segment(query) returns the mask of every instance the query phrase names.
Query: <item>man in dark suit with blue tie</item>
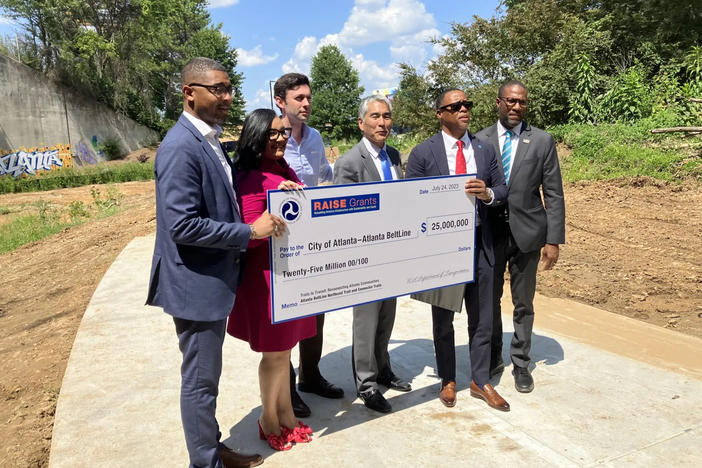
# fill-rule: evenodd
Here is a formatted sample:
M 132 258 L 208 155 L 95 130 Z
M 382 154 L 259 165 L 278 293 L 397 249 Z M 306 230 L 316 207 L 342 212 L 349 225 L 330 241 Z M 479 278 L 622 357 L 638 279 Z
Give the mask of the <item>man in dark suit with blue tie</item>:
M 395 319 L 396 298 L 356 306 L 353 308 L 352 341 L 352 367 L 358 395 L 369 409 L 384 413 L 389 413 L 392 409 L 390 404 L 379 391 L 379 385 L 405 392 L 411 391 L 411 385 L 394 374 L 391 367 L 388 346 Z M 397 180 L 402 178 L 401 160 L 398 150 L 385 144 L 392 126 L 391 104 L 383 95 L 373 95 L 362 100 L 359 107 L 358 120 L 359 127 L 363 134 L 361 141 L 338 159 L 334 166 L 334 184 L 348 184 L 364 182 Z
M 155 168 L 157 229 L 147 304 L 161 307 L 173 318 L 183 358 L 181 369 L 181 416 L 191 467 L 250 467 L 262 463 L 261 455 L 245 455 L 234 452 L 219 441 L 220 433 L 215 415 L 219 381 L 222 364 L 222 348 L 227 318 L 233 307 L 240 269 L 240 258 L 250 239 L 282 234 L 286 226 L 283 220 L 266 212 L 250 226 L 242 222 L 234 186 L 235 169 L 219 143 L 220 125 L 226 121 L 232 98 L 232 86 L 226 71 L 217 61 L 205 58 L 194 58 L 186 64 L 181 75 L 185 110 L 161 143 L 155 161 Z
M 490 376 L 500 375 L 504 368 L 502 357 L 502 327 L 500 302 L 503 291 L 505 268 L 509 265 L 512 300 L 514 307 L 513 317 L 514 333 L 511 341 L 510 352 L 516 389 L 523 393 L 531 392 L 535 385 L 529 368 L 532 330 L 534 319 L 533 299 L 535 294 L 537 268 L 540 255 L 544 270 L 551 269 L 559 258 L 559 244 L 565 243 L 565 209 L 561 174 L 554 139 L 547 133 L 523 121 L 528 105 L 527 90 L 521 82 L 511 79 L 499 88 L 496 104 L 499 118 L 496 124 L 477 133 L 477 137 L 490 142 L 501 156 L 500 165 L 507 181 L 508 193 L 507 205 L 489 209 L 489 218 L 495 239 L 495 265 L 492 352 Z
M 464 300 L 467 308 L 471 373 L 470 395 L 487 402 L 490 407 L 503 411 L 509 411 L 509 405 L 489 383 L 490 343 L 492 329 L 493 245 L 492 235 L 487 220 L 488 206 L 503 204 L 507 196 L 504 176 L 499 166 L 494 150 L 490 144 L 477 139 L 467 132 L 472 104 L 461 89 L 448 89 L 442 93 L 436 103 L 436 114 L 441 126 L 441 131 L 413 149 L 409 156 L 406 169 L 406 177 L 410 178 L 475 173 L 477 177 L 465 181 L 465 193 L 476 197 L 478 215 L 476 220 L 475 269 L 475 282 L 447 287 L 412 295 L 415 299 L 432 304 L 433 334 L 438 373 L 441 380 L 439 399 L 446 407 L 453 407 L 456 402 L 456 365 L 453 320 L 455 312 L 460 312 Z

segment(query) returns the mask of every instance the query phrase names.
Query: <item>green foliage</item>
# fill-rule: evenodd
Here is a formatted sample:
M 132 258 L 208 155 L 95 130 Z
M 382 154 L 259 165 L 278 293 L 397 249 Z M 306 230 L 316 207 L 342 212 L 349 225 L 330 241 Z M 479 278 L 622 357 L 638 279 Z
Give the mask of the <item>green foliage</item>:
M 327 138 L 335 140 L 344 139 L 356 139 L 359 135 L 357 116 L 360 97 L 364 90 L 359 84 L 358 73 L 336 45 L 326 45 L 321 47 L 312 60 L 310 72 L 310 81 L 313 100 L 312 109 L 308 124 L 317 129 Z
M 114 187 L 108 187 L 106 194 L 102 195 L 99 189 L 90 189 L 94 201 L 92 206 L 86 206 L 82 201 L 72 201 L 67 209 L 63 210 L 55 208 L 47 200 L 39 199 L 34 205 L 37 210 L 37 214 L 16 217 L 7 223 L 0 224 L 0 253 L 8 252 L 28 243 L 40 240 L 67 228 L 85 223 L 95 210 L 100 217 L 113 215 L 119 211 L 120 203 L 124 196 Z
M 593 122 L 595 107 L 595 98 L 594 94 L 595 78 L 595 70 L 587 54 L 581 52 L 576 59 L 575 73 L 576 79 L 575 92 L 571 97 L 571 103 L 569 111 L 569 116 L 571 121 L 577 123 L 589 123 Z
M 52 190 L 60 188 L 75 187 L 94 184 L 104 184 L 153 179 L 153 162 L 142 163 L 133 162 L 112 166 L 100 165 L 77 169 L 73 168 L 63 168 L 52 171 L 46 175 L 35 177 L 23 177 L 15 179 L 9 176 L 0 176 L 0 193 L 27 192 Z
M 400 64 L 400 74 L 401 78 L 397 92 L 393 99 L 393 127 L 397 130 L 407 131 L 424 136 L 428 136 L 435 132 L 438 126 L 434 104 L 435 94 L 426 78 L 420 75 L 413 66 L 406 64 Z
M 402 154 L 409 154 L 413 148 L 419 144 L 428 137 L 419 133 L 404 133 L 406 134 L 395 135 L 391 135 L 387 140 L 387 144 L 395 148 Z
M 691 145 L 678 136 L 652 135 L 649 130 L 661 124 L 655 116 L 629 124 L 603 124 L 598 126 L 578 124 L 561 125 L 549 129 L 554 138 L 570 148 L 570 154 L 563 159 L 562 168 L 563 176 L 566 181 L 610 179 L 621 177 L 634 177 L 645 176 L 670 181 L 676 181 L 687 177 L 702 180 L 702 162 L 698 156 L 702 148 L 702 141 Z
M 629 122 L 650 116 L 653 104 L 650 90 L 640 66 L 634 66 L 622 72 L 613 78 L 608 90 L 601 98 L 598 111 L 601 120 L 611 122 L 620 120 Z
M 110 138 L 105 139 L 100 148 L 108 161 L 114 160 L 121 159 L 125 156 L 124 152 L 121 147 L 120 143 L 118 139 L 113 137 L 108 137 Z
M 702 35 L 702 22 L 699 6 L 689 0 L 676 2 L 674 7 L 666 2 L 636 0 L 505 0 L 494 17 L 487 19 L 475 17 L 470 21 L 452 23 L 450 35 L 433 41 L 444 49 L 441 55 L 427 64 L 424 87 L 431 91 L 453 86 L 465 89 L 477 104 L 472 117 L 471 128 L 476 129 L 488 124 L 488 118 L 494 116 L 494 106 L 488 106 L 487 90 L 511 78 L 521 79 L 528 87 L 530 103 L 527 118 L 533 124 L 544 127 L 571 122 L 604 122 L 631 121 L 669 111 L 679 114 L 679 123 L 691 123 L 702 118 L 700 106 L 681 101 L 683 97 L 702 96 L 702 81 L 696 81 L 690 74 L 699 76 L 702 69 L 702 51 L 699 46 Z M 415 106 L 423 101 L 416 99 Z M 405 101 L 402 105 L 411 108 Z
M 78 200 L 73 200 L 69 205 L 68 214 L 72 222 L 76 222 L 82 220 L 80 219 L 89 217 L 89 213 L 87 208 L 83 202 Z
M 108 186 L 105 195 L 102 194 L 100 189 L 96 187 L 92 187 L 90 191 L 94 204 L 100 213 L 113 213 L 120 204 L 124 196 L 124 195 L 117 190 L 114 186 Z
M 242 122 L 244 103 L 240 90 L 243 76 L 235 71 L 237 60 L 236 50 L 229 45 L 229 38 L 221 32 L 221 25 L 212 26 L 206 0 L 121 0 L 80 2 L 73 0 L 0 0 L 0 10 L 21 25 L 26 33 L 11 46 L 12 54 L 26 64 L 113 107 L 140 122 L 162 132 L 169 127 L 164 120 L 174 120 L 182 109 L 182 97 L 180 93 L 180 70 L 189 59 L 196 56 L 206 56 L 221 62 L 228 71 L 234 88 L 233 102 L 228 125 L 235 126 Z M 4 40 L 4 48 L 9 48 Z

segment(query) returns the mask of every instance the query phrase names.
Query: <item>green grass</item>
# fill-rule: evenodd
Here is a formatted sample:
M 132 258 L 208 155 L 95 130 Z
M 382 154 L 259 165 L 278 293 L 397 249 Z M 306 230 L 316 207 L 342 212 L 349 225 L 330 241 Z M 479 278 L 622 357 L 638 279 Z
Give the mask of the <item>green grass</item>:
M 98 219 L 110 216 L 120 211 L 121 207 L 121 200 L 125 196 L 112 186 L 108 186 L 104 194 L 97 188 L 92 188 L 91 193 L 94 202 L 88 206 L 79 201 L 73 201 L 65 210 L 56 210 L 47 201 L 40 199 L 34 205 L 37 210 L 37 214 L 19 216 L 4 224 L 0 225 L 0 254 L 11 251 L 23 245 L 46 238 L 67 228 L 83 224 L 93 217 Z
M 52 171 L 46 175 L 35 177 L 23 177 L 15 179 L 9 176 L 0 177 L 0 194 L 7 193 L 42 191 L 96 184 L 104 184 L 153 179 L 153 162 L 142 163 L 132 162 L 117 165 L 101 165 L 84 168 L 63 168 Z
M 8 223 L 0 225 L 0 253 L 9 252 L 23 245 L 42 239 L 59 232 L 68 227 L 78 224 L 73 222 L 53 222 L 44 220 L 38 215 L 25 215 L 14 219 Z
M 643 176 L 673 182 L 685 179 L 695 179 L 702 182 L 702 141 L 673 134 L 653 135 L 649 130 L 660 125 L 648 118 L 631 124 L 576 125 L 572 124 L 553 127 L 548 130 L 556 140 L 571 148 L 571 153 L 563 159 L 562 168 L 564 180 L 570 182 L 582 180 L 603 180 L 624 177 L 639 177 Z

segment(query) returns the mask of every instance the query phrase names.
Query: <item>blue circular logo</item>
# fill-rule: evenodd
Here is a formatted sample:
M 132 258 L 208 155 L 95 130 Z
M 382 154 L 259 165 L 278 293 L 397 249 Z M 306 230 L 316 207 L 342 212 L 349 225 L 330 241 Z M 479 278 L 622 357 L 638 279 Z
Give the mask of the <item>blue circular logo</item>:
M 283 203 L 281 209 L 282 217 L 287 221 L 294 221 L 299 216 L 300 212 L 300 207 L 298 203 L 294 200 L 288 200 Z

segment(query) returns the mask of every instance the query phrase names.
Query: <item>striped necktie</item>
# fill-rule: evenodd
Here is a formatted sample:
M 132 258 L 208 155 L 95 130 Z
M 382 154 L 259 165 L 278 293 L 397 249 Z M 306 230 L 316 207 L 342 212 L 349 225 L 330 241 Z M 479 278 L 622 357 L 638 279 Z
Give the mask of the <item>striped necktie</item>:
M 379 151 L 379 158 L 381 162 L 381 165 L 383 172 L 382 180 L 393 180 L 392 172 L 389 157 L 384 148 Z
M 511 158 L 512 146 L 511 141 L 512 133 L 509 129 L 505 133 L 505 140 L 504 142 L 501 156 L 503 169 L 505 178 L 505 182 L 508 183 L 511 170 Z

